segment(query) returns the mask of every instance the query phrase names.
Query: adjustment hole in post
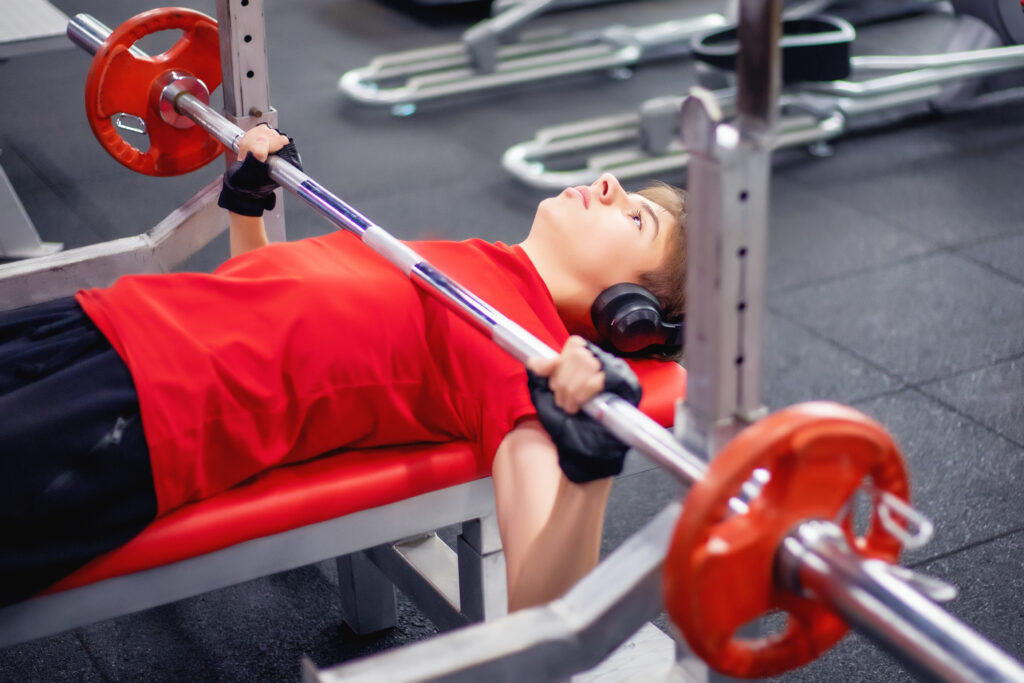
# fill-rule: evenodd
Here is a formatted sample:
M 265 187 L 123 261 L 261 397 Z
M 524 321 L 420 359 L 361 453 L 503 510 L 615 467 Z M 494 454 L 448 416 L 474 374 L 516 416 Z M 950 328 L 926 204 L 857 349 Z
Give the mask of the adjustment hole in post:
M 743 202 L 745 202 L 748 200 L 749 196 L 748 191 L 744 190 L 739 193 L 739 200 Z
M 250 35 L 246 35 L 243 37 L 243 41 L 246 43 L 250 43 L 252 40 L 252 36 Z
M 745 258 L 747 254 L 747 249 L 746 247 L 742 247 L 737 250 L 737 254 L 739 258 Z
M 250 79 L 251 79 L 255 76 L 254 71 L 250 70 L 248 72 L 247 70 L 246 77 Z
M 735 361 L 735 365 L 738 366 L 742 366 L 744 362 L 744 355 L 740 355 L 736 357 Z

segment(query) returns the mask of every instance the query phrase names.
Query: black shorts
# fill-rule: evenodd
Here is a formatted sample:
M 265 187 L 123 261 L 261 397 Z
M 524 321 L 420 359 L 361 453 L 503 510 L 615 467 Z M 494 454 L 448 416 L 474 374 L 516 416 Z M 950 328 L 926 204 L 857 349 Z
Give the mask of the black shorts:
M 157 503 L 136 392 L 129 371 L 109 343 L 73 299 L 69 298 L 0 313 L 0 606 L 31 596 L 99 555 L 121 545 L 140 532 L 156 515 Z

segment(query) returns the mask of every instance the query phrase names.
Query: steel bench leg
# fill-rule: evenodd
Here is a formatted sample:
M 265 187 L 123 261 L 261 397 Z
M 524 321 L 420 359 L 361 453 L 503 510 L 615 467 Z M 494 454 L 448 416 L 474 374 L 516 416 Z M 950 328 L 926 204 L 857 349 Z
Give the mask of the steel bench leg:
M 340 557 L 336 560 L 343 617 L 346 624 L 357 634 L 368 634 L 394 627 L 397 622 L 397 612 L 394 586 L 362 551 Z
M 496 515 L 492 514 L 482 518 L 465 522 L 458 538 L 458 554 L 460 605 L 462 614 L 470 621 L 484 621 L 503 616 L 507 613 L 507 590 L 505 558 L 499 534 Z

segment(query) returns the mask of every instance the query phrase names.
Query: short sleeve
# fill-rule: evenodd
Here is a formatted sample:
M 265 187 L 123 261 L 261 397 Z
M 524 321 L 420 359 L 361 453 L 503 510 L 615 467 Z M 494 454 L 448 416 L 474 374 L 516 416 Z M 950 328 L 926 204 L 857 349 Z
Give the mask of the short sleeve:
M 501 381 L 491 385 L 482 403 L 482 422 L 479 437 L 480 454 L 487 462 L 491 462 L 503 439 L 522 421 L 536 416 L 536 411 L 529 394 L 525 369 L 521 366 L 501 377 Z

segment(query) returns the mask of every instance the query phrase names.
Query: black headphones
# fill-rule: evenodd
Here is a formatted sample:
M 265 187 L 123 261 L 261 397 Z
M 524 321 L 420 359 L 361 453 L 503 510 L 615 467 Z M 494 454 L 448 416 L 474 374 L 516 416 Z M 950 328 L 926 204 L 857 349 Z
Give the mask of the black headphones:
M 632 283 L 620 283 L 606 289 L 596 298 L 591 308 L 591 317 L 602 345 L 621 355 L 637 355 L 644 352 L 674 354 L 682 348 L 684 340 L 684 321 L 682 317 L 676 322 L 666 321 L 664 312 L 657 298 L 649 290 Z

